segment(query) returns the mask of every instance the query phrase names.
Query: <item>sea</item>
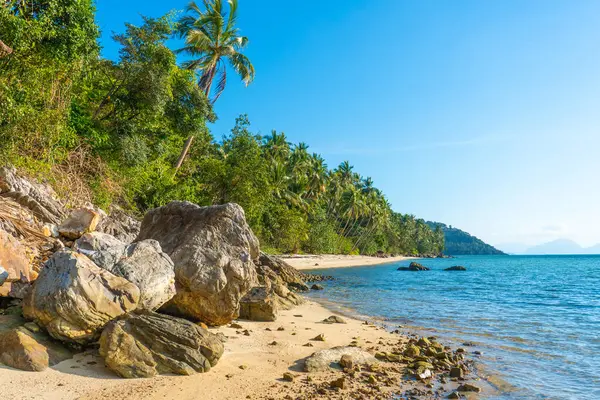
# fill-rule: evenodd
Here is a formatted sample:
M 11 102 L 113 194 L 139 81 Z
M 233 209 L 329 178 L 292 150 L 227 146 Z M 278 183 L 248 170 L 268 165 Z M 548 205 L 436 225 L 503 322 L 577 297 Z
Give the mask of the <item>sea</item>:
M 485 397 L 491 399 L 580 399 L 600 400 L 600 256 L 466 256 L 449 259 L 428 259 L 416 260 L 431 269 L 423 272 L 397 271 L 398 266 L 409 266 L 409 261 L 372 266 L 314 270 L 310 272 L 333 276 L 335 280 L 322 283 L 326 290 L 313 292 L 308 296 L 340 312 L 360 316 L 369 316 L 380 321 L 389 328 L 428 336 L 433 335 L 454 346 L 481 353 L 476 357 L 478 374 L 493 388 Z M 456 265 L 463 265 L 468 270 L 450 272 L 443 269 Z M 475 346 L 463 347 L 464 342 L 470 342 Z

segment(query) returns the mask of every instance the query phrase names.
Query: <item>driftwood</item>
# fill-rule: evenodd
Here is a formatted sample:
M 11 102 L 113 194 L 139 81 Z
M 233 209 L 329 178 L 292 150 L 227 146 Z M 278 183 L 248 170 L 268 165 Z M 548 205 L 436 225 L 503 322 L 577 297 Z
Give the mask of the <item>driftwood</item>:
M 8 46 L 1 40 L 0 41 L 0 58 L 7 56 L 11 54 L 12 54 L 13 50 Z

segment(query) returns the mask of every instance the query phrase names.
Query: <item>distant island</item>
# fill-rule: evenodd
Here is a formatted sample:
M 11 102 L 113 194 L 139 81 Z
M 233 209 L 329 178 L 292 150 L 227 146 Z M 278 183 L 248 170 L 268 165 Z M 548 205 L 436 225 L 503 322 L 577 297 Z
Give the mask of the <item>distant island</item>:
M 579 255 L 577 254 L 585 255 L 600 254 L 600 243 L 590 247 L 584 247 L 572 240 L 563 238 L 544 243 L 538 245 L 530 246 L 514 244 L 506 245 L 507 249 L 512 248 L 519 251 L 512 251 L 510 253 L 532 255 Z
M 426 223 L 434 230 L 439 227 L 444 232 L 445 246 L 444 254 L 449 255 L 506 255 L 505 253 L 488 244 L 466 232 L 454 227 L 438 222 L 427 221 Z

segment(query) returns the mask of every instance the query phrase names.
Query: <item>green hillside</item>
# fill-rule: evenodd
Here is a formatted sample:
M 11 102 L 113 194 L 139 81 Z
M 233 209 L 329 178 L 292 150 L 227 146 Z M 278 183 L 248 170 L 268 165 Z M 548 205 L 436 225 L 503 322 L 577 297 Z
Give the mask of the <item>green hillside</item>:
M 449 255 L 506 255 L 503 252 L 464 231 L 460 230 L 460 229 L 437 222 L 432 222 L 428 221 L 427 224 L 433 229 L 439 226 L 444 233 L 445 241 L 445 247 L 444 254 Z

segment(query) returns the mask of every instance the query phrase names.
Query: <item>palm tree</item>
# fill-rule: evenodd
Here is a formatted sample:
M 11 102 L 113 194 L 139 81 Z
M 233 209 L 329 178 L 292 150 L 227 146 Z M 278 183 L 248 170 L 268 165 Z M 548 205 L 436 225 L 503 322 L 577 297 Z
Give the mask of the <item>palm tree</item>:
M 238 0 L 227 0 L 229 7 L 228 14 L 224 9 L 222 0 L 203 0 L 204 12 L 194 1 L 190 2 L 186 10 L 188 14 L 179 19 L 178 30 L 179 35 L 185 39 L 185 46 L 176 52 L 191 55 L 192 59 L 183 63 L 184 67 L 194 71 L 200 75 L 198 85 L 209 99 L 213 88 L 214 79 L 219 78 L 210 103 L 214 103 L 224 91 L 227 80 L 227 63 L 239 75 L 246 86 L 253 81 L 255 74 L 254 67 L 248 58 L 241 52 L 248 45 L 248 38 L 239 34 L 239 30 L 236 26 Z M 176 171 L 180 168 L 191 146 L 194 136 L 190 136 L 185 143 L 184 148 L 175 166 Z
M 176 52 L 181 53 L 186 53 L 194 58 L 183 63 L 183 67 L 200 73 L 199 85 L 208 98 L 210 96 L 214 79 L 219 77 L 212 100 L 213 104 L 219 97 L 225 88 L 227 79 L 227 63 L 239 75 L 246 86 L 253 81 L 255 74 L 254 67 L 248 58 L 241 52 L 248 43 L 248 38 L 239 34 L 239 30 L 236 26 L 238 0 L 228 0 L 229 12 L 225 12 L 222 0 L 202 0 L 206 11 L 202 11 L 195 1 L 190 2 L 186 10 L 189 14 L 182 17 L 179 22 L 178 31 L 181 37 L 185 39 L 185 46 Z

